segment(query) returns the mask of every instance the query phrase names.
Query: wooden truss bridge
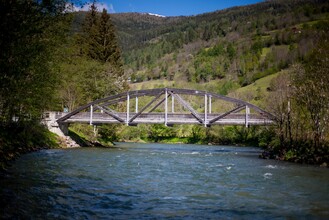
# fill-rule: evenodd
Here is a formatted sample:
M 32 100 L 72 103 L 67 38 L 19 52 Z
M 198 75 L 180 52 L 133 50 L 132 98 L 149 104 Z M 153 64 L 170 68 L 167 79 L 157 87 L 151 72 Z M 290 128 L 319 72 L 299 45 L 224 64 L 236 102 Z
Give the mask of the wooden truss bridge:
M 167 126 L 178 124 L 199 124 L 208 127 L 214 125 L 243 125 L 247 127 L 254 125 L 266 125 L 271 124 L 275 121 L 275 117 L 271 114 L 252 104 L 241 100 L 203 91 L 184 89 L 163 88 L 157 89 L 130 91 L 96 100 L 78 108 L 70 113 L 57 113 L 56 120 L 59 125 L 66 126 L 71 123 L 87 123 L 91 125 L 108 124 L 113 124 L 118 123 L 133 126 L 139 124 L 164 124 Z

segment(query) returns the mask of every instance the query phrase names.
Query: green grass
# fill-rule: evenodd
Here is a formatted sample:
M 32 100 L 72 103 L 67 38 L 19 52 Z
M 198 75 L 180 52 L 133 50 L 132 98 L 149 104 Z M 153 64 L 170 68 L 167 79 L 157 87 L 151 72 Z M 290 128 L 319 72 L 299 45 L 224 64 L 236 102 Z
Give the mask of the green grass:
M 187 139 L 189 138 L 176 137 L 172 137 L 174 138 L 167 138 L 160 141 L 158 142 L 162 143 L 177 144 L 182 143 L 187 144 L 189 140 Z
M 281 73 L 279 72 L 262 78 L 257 80 L 253 83 L 247 86 L 239 88 L 233 92 L 227 95 L 229 96 L 233 96 L 241 99 L 245 101 L 250 102 L 260 107 L 263 107 L 265 99 L 266 99 L 269 93 L 267 89 L 270 85 L 271 81 L 275 78 Z
M 148 89 L 161 88 L 165 88 L 165 87 L 169 88 L 171 87 L 175 87 L 175 82 L 173 81 L 164 80 L 158 79 L 160 80 L 152 80 L 143 82 L 135 83 L 130 84 L 130 90 L 139 90 Z
M 158 88 L 162 88 L 166 87 L 171 88 L 180 88 L 200 90 L 229 96 L 244 100 L 245 101 L 250 102 L 261 107 L 264 107 L 264 103 L 269 93 L 266 89 L 269 87 L 272 80 L 273 79 L 278 76 L 280 72 L 263 77 L 257 80 L 253 83 L 247 86 L 243 87 L 239 87 L 239 85 L 233 81 L 225 80 L 212 80 L 206 83 L 197 83 L 182 81 L 153 80 L 139 83 L 134 83 L 130 85 L 131 90 L 149 89 Z M 263 48 L 262 55 L 265 56 L 265 54 L 269 52 L 270 48 Z M 227 83 L 231 84 L 226 91 Z
M 267 54 L 271 52 L 271 48 L 264 47 L 266 48 L 262 48 L 261 59 L 260 57 L 260 62 L 263 62 L 267 55 Z

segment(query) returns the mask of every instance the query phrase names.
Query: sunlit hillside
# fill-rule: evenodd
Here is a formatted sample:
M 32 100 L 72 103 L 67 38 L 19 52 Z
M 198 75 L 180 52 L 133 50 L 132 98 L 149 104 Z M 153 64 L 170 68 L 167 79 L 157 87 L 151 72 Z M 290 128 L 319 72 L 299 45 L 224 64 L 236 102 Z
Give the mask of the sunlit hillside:
M 290 1 L 276 0 L 248 6 L 237 7 L 190 17 L 171 17 L 163 18 L 146 14 L 130 13 L 111 15 L 117 30 L 120 43 L 123 53 L 125 71 L 130 77 L 130 85 L 131 89 L 151 87 L 162 87 L 167 86 L 196 88 L 226 95 L 241 87 L 254 84 L 258 79 L 275 74 L 283 69 L 289 68 L 293 64 L 304 60 L 329 25 L 329 1 L 307 0 Z

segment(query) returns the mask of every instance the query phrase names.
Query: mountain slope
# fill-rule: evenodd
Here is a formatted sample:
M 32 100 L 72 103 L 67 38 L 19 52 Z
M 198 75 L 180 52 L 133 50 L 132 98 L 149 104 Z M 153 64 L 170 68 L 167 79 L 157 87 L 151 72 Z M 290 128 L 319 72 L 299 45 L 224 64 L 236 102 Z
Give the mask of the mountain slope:
M 214 80 L 221 84 L 231 82 L 240 86 L 248 85 L 256 80 L 284 69 L 294 63 L 304 59 L 306 55 L 314 46 L 324 33 L 329 25 L 329 2 L 321 0 L 298 0 L 292 1 L 274 0 L 252 5 L 232 8 L 196 16 L 184 17 L 168 17 L 164 18 L 145 14 L 130 13 L 122 14 L 113 14 L 112 19 L 117 28 L 119 37 L 123 51 L 126 73 L 131 75 L 131 82 L 140 82 L 160 79 L 178 82 L 179 81 L 191 83 L 208 83 Z
M 325 0 L 295 0 L 291 1 L 277 0 L 271 0 L 248 6 L 236 7 L 195 16 L 167 17 L 161 17 L 148 14 L 131 13 L 111 14 L 112 21 L 117 29 L 117 33 L 122 50 L 126 73 L 130 76 L 132 83 L 141 82 L 147 82 L 151 80 L 174 81 L 176 86 L 183 85 L 196 86 L 203 82 L 203 87 L 210 87 L 213 91 L 225 94 L 239 87 L 248 85 L 259 79 L 289 67 L 293 63 L 302 61 L 322 36 L 326 34 L 329 24 L 329 2 Z M 75 31 L 79 31 L 84 14 L 79 12 L 75 19 Z

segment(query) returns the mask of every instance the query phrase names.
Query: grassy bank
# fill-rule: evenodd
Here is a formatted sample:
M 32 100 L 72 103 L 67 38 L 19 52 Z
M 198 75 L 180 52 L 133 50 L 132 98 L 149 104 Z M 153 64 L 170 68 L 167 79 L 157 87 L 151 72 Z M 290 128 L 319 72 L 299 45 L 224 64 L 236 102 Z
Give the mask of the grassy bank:
M 21 155 L 25 153 L 36 151 L 42 149 L 56 148 L 60 147 L 59 140 L 57 136 L 49 131 L 42 125 L 39 124 L 39 122 L 32 122 L 28 121 L 30 122 L 25 122 L 5 124 L 0 125 L 0 170 L 5 170 L 9 164 L 9 162 L 17 158 Z

